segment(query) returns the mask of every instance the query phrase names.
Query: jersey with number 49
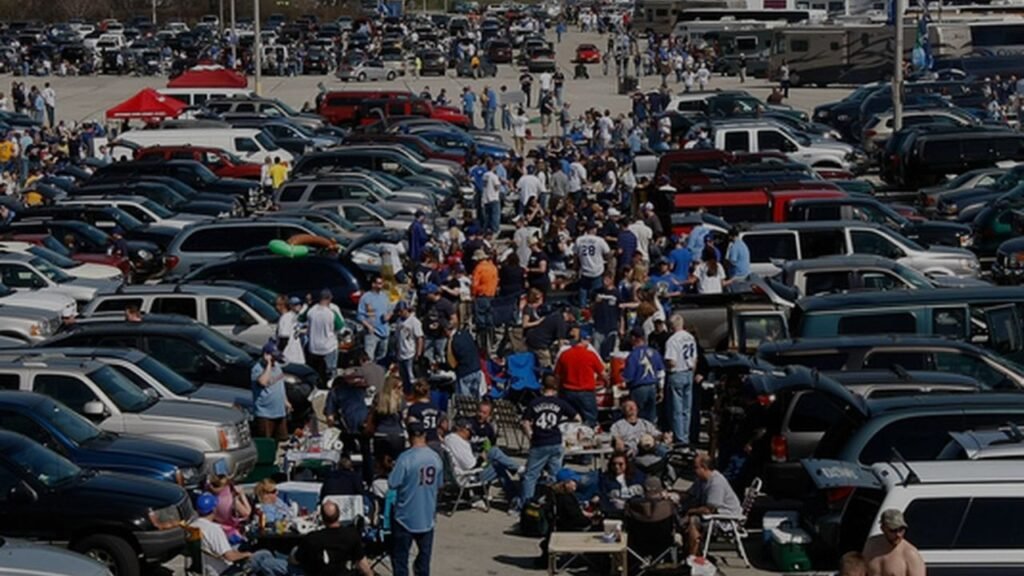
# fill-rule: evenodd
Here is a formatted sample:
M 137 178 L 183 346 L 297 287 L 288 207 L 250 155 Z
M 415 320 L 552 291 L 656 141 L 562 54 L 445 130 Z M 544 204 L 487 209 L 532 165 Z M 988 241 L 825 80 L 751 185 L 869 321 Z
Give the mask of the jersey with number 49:
M 569 403 L 559 397 L 541 396 L 532 401 L 524 412 L 523 419 L 530 422 L 532 430 L 531 447 L 558 445 L 563 441 L 559 424 L 575 419 L 578 413 Z
M 439 455 L 430 447 L 414 447 L 402 452 L 388 478 L 389 488 L 396 491 L 396 499 L 394 509 L 394 519 L 410 532 L 415 533 L 428 532 L 434 528 L 438 490 L 443 480 L 443 465 Z

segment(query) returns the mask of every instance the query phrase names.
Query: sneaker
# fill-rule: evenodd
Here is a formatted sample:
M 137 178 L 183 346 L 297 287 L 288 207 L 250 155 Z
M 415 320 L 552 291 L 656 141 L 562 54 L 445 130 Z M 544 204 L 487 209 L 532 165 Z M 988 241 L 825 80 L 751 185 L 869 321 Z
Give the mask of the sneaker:
M 521 477 L 521 476 L 525 475 L 526 471 L 526 466 L 524 465 L 520 465 L 516 470 L 516 474 Z
M 489 507 L 485 501 L 481 499 L 482 500 L 477 500 L 472 503 L 472 508 L 478 510 L 486 512 L 489 510 Z

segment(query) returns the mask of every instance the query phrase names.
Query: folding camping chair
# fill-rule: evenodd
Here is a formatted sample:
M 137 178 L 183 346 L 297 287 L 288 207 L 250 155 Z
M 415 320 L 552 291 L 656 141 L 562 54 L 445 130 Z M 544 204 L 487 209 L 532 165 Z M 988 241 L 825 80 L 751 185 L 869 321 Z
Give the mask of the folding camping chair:
M 713 539 L 732 541 L 748 569 L 751 565 L 743 541 L 748 535 L 745 525 L 750 511 L 757 498 L 761 495 L 762 482 L 760 478 L 755 478 L 746 491 L 741 506 L 742 510 L 740 515 L 711 514 L 702 516 L 702 520 L 707 523 L 707 530 L 704 539 L 703 556 L 706 558 Z
M 393 573 L 390 558 L 392 546 L 391 533 L 391 516 L 396 494 L 393 490 L 390 490 L 383 500 L 376 500 L 372 502 L 374 510 L 369 517 L 369 522 L 362 528 L 362 536 L 364 552 L 371 565 L 371 571 L 377 574 L 384 569 L 388 574 Z
M 476 415 L 480 402 L 478 398 L 470 395 L 455 395 L 452 399 L 456 419 L 457 418 L 470 418 Z
M 483 500 L 487 510 L 489 511 L 490 505 L 489 489 L 490 483 L 484 482 L 481 478 L 484 468 L 478 467 L 465 471 L 459 471 L 451 454 L 447 447 L 442 444 L 444 456 L 444 467 L 447 481 L 456 493 L 456 499 L 446 515 L 452 516 L 467 493 L 471 493 L 477 490 L 481 491 Z M 468 498 L 465 502 L 471 502 Z
M 494 401 L 494 420 L 500 434 L 504 438 L 506 445 L 510 448 L 514 445 L 516 450 L 521 452 L 528 443 L 521 425 L 521 415 L 516 405 L 507 399 L 501 398 Z
M 640 576 L 664 563 L 668 556 L 674 566 L 678 564 L 678 550 L 675 535 L 675 516 L 671 515 L 660 521 L 644 522 L 627 515 L 624 521 L 624 530 L 629 536 L 628 552 L 632 560 L 629 573 L 635 576 Z

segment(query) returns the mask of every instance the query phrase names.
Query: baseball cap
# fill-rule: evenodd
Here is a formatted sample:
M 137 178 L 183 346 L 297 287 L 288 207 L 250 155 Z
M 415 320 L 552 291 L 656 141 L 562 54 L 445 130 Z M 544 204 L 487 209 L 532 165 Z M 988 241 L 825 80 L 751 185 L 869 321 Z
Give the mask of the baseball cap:
M 267 342 L 262 348 L 261 354 L 271 354 L 274 358 L 278 360 L 282 360 L 283 356 L 277 346 L 274 342 Z
M 567 468 L 563 468 L 557 472 L 556 477 L 556 481 L 561 483 L 562 482 L 573 481 L 579 483 L 581 479 L 580 475 L 572 469 Z
M 332 299 L 333 295 L 330 289 L 324 288 L 320 293 L 320 298 L 321 300 L 328 299 Z
M 881 526 L 890 530 L 896 530 L 908 527 L 903 514 L 899 509 L 888 509 L 883 511 L 881 517 Z
M 423 288 L 423 294 L 428 295 L 434 294 L 440 291 L 439 286 L 433 283 L 427 283 Z
M 649 211 L 653 211 L 654 207 L 653 203 L 649 202 L 647 202 L 643 205 L 643 209 Z
M 291 306 L 295 306 L 300 305 L 302 304 L 302 300 L 298 297 L 297 296 L 293 296 L 289 298 L 288 303 Z
M 205 492 L 200 494 L 196 501 L 196 509 L 197 513 L 204 516 L 210 514 L 216 509 L 218 501 L 217 497 L 211 493 Z
M 644 332 L 642 328 L 638 327 L 631 328 L 630 335 L 633 337 L 642 338 L 646 337 Z

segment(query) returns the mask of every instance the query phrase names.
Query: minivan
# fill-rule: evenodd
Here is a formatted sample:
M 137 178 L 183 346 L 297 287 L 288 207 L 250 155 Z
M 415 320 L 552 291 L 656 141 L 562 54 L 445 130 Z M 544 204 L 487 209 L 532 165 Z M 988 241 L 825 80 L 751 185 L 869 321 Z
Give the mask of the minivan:
M 785 261 L 848 254 L 859 254 L 880 256 L 895 260 L 928 275 L 937 276 L 941 275 L 977 277 L 980 267 L 977 257 L 968 250 L 942 246 L 924 247 L 885 226 L 857 221 L 822 221 L 756 225 L 739 235 L 750 249 L 751 271 L 768 276 L 778 270 L 774 260 Z
M 270 136 L 261 130 L 249 128 L 219 128 L 203 129 L 168 129 L 134 130 L 122 133 L 118 138 L 144 147 L 157 146 L 175 146 L 192 145 L 214 147 L 229 151 L 246 161 L 262 163 L 267 159 L 279 158 L 290 163 L 295 159 L 292 154 L 278 146 Z

